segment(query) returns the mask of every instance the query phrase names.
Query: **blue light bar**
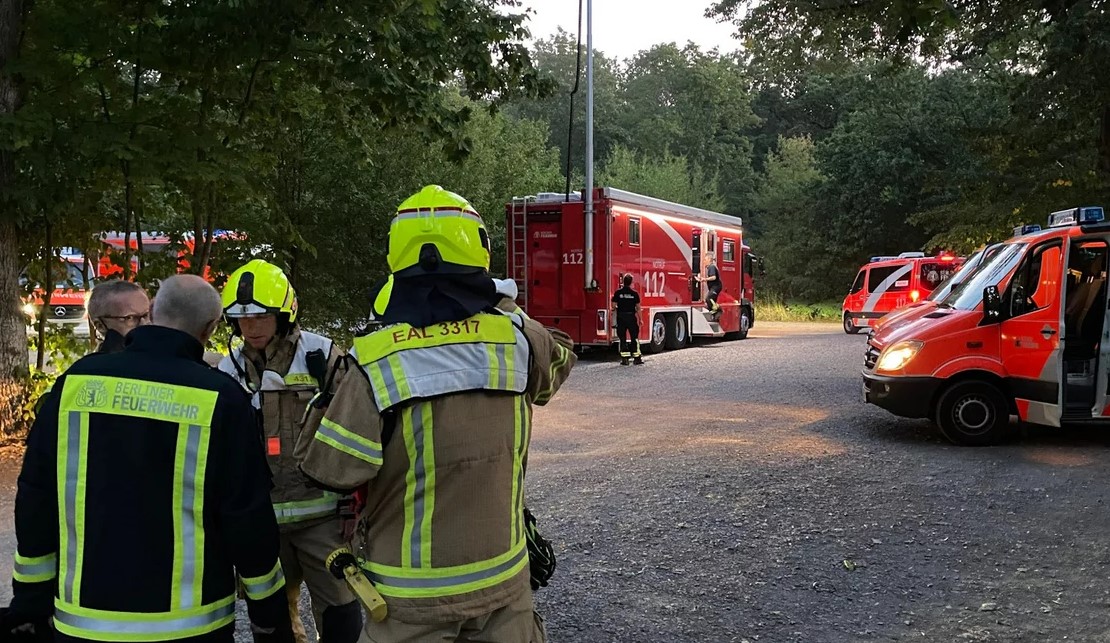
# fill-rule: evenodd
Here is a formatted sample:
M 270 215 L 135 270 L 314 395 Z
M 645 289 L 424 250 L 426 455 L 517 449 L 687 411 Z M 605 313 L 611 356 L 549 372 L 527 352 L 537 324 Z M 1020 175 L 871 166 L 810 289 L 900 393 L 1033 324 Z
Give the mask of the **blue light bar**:
M 872 256 L 869 262 L 871 263 L 890 260 L 899 258 L 895 256 Z
M 1058 211 L 1051 213 L 1048 220 L 1048 224 L 1049 228 L 1062 227 L 1076 225 L 1084 225 L 1102 222 L 1105 218 L 1104 208 L 1097 206 L 1087 206 Z
M 1013 236 L 1017 237 L 1023 235 L 1041 231 L 1042 227 L 1038 224 L 1024 224 L 1026 225 L 1016 226 L 1013 230 Z

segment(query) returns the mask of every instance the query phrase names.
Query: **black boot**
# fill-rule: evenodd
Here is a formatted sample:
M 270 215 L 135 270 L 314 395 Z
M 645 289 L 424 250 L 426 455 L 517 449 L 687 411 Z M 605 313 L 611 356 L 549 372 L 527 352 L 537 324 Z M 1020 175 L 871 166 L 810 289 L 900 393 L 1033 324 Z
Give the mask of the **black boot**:
M 627 357 L 622 357 L 620 364 L 623 366 L 625 366 L 629 365 L 629 361 Z
M 637 365 L 641 365 L 645 363 L 644 362 L 641 356 L 636 356 L 633 361 L 633 363 Z

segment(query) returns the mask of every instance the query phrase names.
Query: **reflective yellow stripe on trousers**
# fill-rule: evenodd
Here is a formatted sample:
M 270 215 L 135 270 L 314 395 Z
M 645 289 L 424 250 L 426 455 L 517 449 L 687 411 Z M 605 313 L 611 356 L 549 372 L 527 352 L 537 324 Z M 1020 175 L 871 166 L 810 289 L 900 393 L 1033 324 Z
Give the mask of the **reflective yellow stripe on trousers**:
M 202 605 L 202 583 L 204 575 L 204 535 L 203 522 L 205 473 L 211 422 L 218 394 L 213 391 L 119 378 L 74 375 L 67 377 L 59 409 L 58 473 L 60 532 L 59 587 L 55 618 L 58 631 L 74 637 L 106 641 L 169 640 L 207 633 L 234 621 L 233 596 L 211 604 Z M 173 477 L 174 491 L 172 500 L 174 540 L 169 610 L 157 613 L 135 613 L 87 609 L 81 606 L 81 582 L 85 529 L 87 459 L 91 413 L 136 417 L 165 422 L 177 432 Z

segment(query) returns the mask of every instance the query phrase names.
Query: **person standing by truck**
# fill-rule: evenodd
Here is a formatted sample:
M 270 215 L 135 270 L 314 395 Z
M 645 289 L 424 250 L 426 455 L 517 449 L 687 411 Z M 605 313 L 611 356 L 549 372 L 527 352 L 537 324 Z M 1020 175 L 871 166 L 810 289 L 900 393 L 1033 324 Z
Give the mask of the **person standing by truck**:
M 699 280 L 707 284 L 707 294 L 705 300 L 706 305 L 710 313 L 716 315 L 720 310 L 720 305 L 716 302 L 723 288 L 720 276 L 720 273 L 715 261 L 715 255 L 711 254 L 707 254 L 707 260 L 706 273 L 704 277 L 699 276 Z
M 625 274 L 622 280 L 622 287 L 615 292 L 612 298 L 612 306 L 615 313 L 617 335 L 620 343 L 621 366 L 628 365 L 630 356 L 637 365 L 644 363 L 642 357 L 638 339 L 639 333 L 639 319 L 641 311 L 639 294 L 631 287 L 633 280 L 632 274 Z M 626 343 L 626 333 L 629 337 Z

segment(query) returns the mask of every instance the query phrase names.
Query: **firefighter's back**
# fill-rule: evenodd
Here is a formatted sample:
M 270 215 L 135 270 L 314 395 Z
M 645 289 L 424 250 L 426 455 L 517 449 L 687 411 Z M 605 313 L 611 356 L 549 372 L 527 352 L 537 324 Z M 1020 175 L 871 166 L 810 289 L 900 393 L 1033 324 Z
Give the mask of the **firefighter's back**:
M 276 526 L 268 501 L 265 466 L 249 401 L 237 383 L 203 364 L 201 344 L 193 338 L 173 329 L 151 326 L 134 329 L 124 352 L 85 356 L 61 377 L 30 435 L 17 508 L 17 531 L 21 540 L 56 551 L 57 591 L 54 618 L 59 632 L 70 638 L 108 641 L 126 634 L 129 640 L 176 640 L 210 636 L 229 641 L 234 617 L 235 586 L 233 565 L 239 569 L 250 600 L 267 600 L 283 580 L 277 561 Z M 22 594 L 37 603 L 45 585 L 34 588 Z

